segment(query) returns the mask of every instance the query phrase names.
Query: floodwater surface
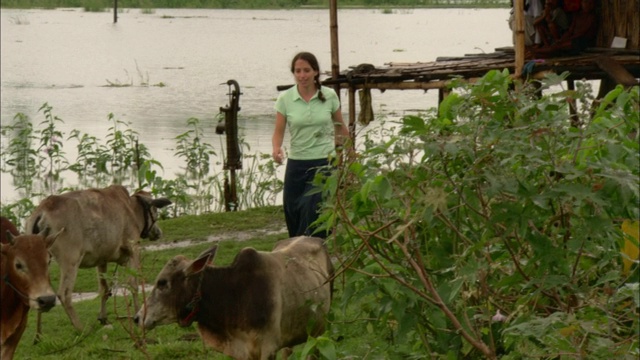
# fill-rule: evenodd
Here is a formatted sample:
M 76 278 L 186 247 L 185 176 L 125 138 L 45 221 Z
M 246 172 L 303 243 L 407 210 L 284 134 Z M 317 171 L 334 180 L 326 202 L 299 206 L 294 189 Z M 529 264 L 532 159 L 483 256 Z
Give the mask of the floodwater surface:
M 38 110 L 45 102 L 53 107 L 53 114 L 65 121 L 57 127 L 68 136 L 73 129 L 101 138 L 113 124 L 107 119 L 110 113 L 140 134 L 140 141 L 148 147 L 152 156 L 163 164 L 165 172 L 162 176 L 169 179 L 182 170 L 180 160 L 174 157 L 175 137 L 187 131 L 186 120 L 193 117 L 198 118 L 204 127 L 208 142 L 219 148 L 225 141 L 214 132 L 216 118 L 229 101 L 227 80 L 235 79 L 241 86 L 239 121 L 240 134 L 251 148 L 250 152 L 271 154 L 271 140 L 277 85 L 293 84 L 289 61 L 299 50 L 316 53 L 323 71 L 331 70 L 329 11 L 325 9 L 303 10 L 240 10 L 156 9 L 152 14 L 144 14 L 138 9 L 123 9 L 114 25 L 112 13 L 85 12 L 81 9 L 35 10 L 1 9 L 1 125 L 11 124 L 16 113 L 25 113 L 36 124 L 45 119 Z M 460 56 L 471 53 L 493 52 L 495 48 L 511 45 L 511 35 L 507 25 L 508 9 L 403 9 L 388 13 L 372 9 L 344 10 L 338 11 L 339 53 L 341 71 L 364 62 L 380 66 L 390 62 L 433 62 L 438 56 Z M 436 106 L 437 92 L 414 91 L 373 91 L 373 111 L 390 119 Z M 14 201 L 16 196 L 9 174 L 1 175 L 1 201 Z M 64 148 L 68 160 L 75 160 L 75 141 Z

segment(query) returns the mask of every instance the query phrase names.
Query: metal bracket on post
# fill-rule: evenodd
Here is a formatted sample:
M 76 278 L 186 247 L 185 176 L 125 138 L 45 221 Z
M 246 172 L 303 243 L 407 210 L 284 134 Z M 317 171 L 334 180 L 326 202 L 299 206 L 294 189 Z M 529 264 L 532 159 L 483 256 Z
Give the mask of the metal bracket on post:
M 227 154 L 223 169 L 229 171 L 229 178 L 225 173 L 224 187 L 225 211 L 236 211 L 238 207 L 236 175 L 235 171 L 242 169 L 242 153 L 239 142 L 238 135 L 238 119 L 237 114 L 240 110 L 239 103 L 239 98 L 241 94 L 239 84 L 234 80 L 229 80 L 225 83 L 229 86 L 229 104 L 225 107 L 220 107 L 220 112 L 225 114 L 224 119 L 224 124 L 222 118 L 216 127 L 216 133 L 221 135 L 226 133 Z

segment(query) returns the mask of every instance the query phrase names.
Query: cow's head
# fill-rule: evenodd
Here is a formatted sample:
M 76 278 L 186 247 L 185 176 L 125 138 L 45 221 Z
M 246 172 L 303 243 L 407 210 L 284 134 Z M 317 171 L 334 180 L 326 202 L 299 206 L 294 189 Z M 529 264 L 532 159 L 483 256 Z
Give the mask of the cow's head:
M 150 193 L 143 191 L 138 191 L 132 196 L 136 198 L 142 209 L 144 222 L 140 236 L 144 239 L 148 239 L 154 241 L 158 239 L 162 236 L 162 232 L 156 223 L 158 218 L 157 211 L 158 208 L 162 208 L 173 203 L 168 198 L 161 198 L 153 199 Z
M 200 254 L 197 259 L 190 261 L 185 257 L 181 255 L 176 256 L 166 264 L 157 277 L 151 293 L 133 320 L 141 326 L 149 330 L 159 325 L 169 324 L 178 322 L 182 326 L 191 325 L 198 310 L 201 279 L 201 272 L 212 262 L 218 246 L 214 247 Z
M 22 235 L 15 237 L 9 234 L 9 244 L 0 244 L 2 279 L 6 286 L 14 290 L 21 299 L 33 309 L 47 311 L 55 305 L 56 295 L 51 287 L 48 268 L 50 258 L 49 249 L 57 238 L 65 229 L 61 229 L 56 235 L 45 236 L 41 234 L 35 235 Z

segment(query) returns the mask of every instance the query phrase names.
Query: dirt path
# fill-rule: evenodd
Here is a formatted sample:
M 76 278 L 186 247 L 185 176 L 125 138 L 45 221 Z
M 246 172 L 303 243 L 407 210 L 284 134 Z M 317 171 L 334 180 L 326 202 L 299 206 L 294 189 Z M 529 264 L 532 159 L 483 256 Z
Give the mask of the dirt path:
M 262 236 L 274 235 L 286 233 L 287 231 L 286 227 L 276 230 L 269 229 L 265 230 L 256 230 L 232 232 L 227 232 L 209 236 L 205 242 L 236 241 L 245 241 Z M 195 244 L 200 244 L 203 242 L 199 241 L 195 242 L 191 240 L 185 240 L 176 242 L 160 244 L 155 245 L 155 244 L 144 246 L 142 251 L 157 251 L 162 250 L 188 247 Z
M 286 227 L 276 230 L 257 230 L 229 232 L 209 236 L 205 242 L 236 241 L 245 241 L 262 236 L 282 234 L 287 232 Z M 197 244 L 202 244 L 202 241 L 185 240 L 176 242 L 143 246 L 142 250 L 151 252 L 169 249 L 185 248 Z M 72 302 L 76 302 L 95 299 L 100 295 L 96 292 L 85 292 L 81 293 L 72 293 Z M 150 292 L 152 287 L 148 285 L 145 289 L 146 293 Z M 117 288 L 112 290 L 116 297 L 119 293 Z

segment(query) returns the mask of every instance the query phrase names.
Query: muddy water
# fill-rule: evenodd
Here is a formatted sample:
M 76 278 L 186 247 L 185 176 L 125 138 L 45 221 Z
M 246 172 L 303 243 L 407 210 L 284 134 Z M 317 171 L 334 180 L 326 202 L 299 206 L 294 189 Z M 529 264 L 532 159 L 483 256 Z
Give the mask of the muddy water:
M 251 147 L 250 151 L 270 154 L 274 101 L 278 94 L 275 86 L 293 83 L 288 64 L 295 53 L 302 50 L 315 52 L 324 70 L 330 70 L 329 10 L 219 10 L 157 9 L 152 14 L 143 14 L 137 9 L 124 9 L 115 25 L 111 13 L 88 13 L 80 9 L 34 10 L 3 9 L 0 15 L 1 125 L 11 124 L 16 113 L 20 112 L 29 116 L 37 123 L 45 119 L 38 110 L 45 102 L 54 108 L 52 113 L 65 121 L 58 127 L 68 136 L 73 129 L 101 138 L 112 125 L 106 118 L 111 113 L 137 131 L 154 158 L 160 160 L 165 169 L 163 177 L 171 180 L 181 169 L 180 160 L 174 157 L 175 137 L 186 131 L 186 120 L 195 116 L 204 124 L 208 141 L 218 149 L 225 140 L 214 132 L 214 119 L 228 102 L 227 80 L 236 79 L 241 87 L 239 122 L 241 135 Z M 432 61 L 439 56 L 459 56 L 469 53 L 491 52 L 497 47 L 510 45 L 511 36 L 507 26 L 508 9 L 408 9 L 386 14 L 379 10 L 345 10 L 338 12 L 340 59 L 342 69 L 364 63 L 382 66 L 386 63 Z M 437 92 L 407 91 L 373 92 L 374 111 L 391 119 L 434 106 L 437 100 Z M 0 175 L 0 201 L 15 201 L 17 196 L 8 174 Z M 74 141 L 65 146 L 66 157 L 73 162 L 76 155 Z

